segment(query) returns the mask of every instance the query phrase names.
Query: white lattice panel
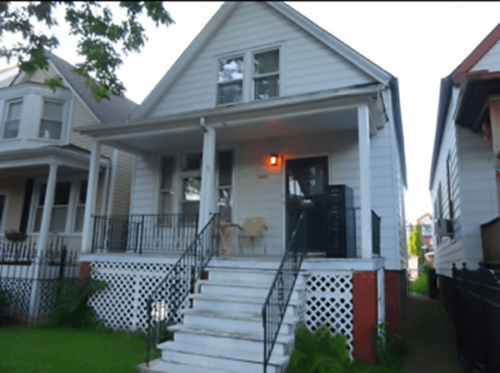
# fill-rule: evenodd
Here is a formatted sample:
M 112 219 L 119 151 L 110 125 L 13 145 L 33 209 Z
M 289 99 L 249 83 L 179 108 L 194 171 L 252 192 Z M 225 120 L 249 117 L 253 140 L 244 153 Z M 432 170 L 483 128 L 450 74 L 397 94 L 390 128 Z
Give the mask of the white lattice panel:
M 4 312 L 8 315 L 14 315 L 25 316 L 28 314 L 30 305 L 30 298 L 32 286 L 32 280 L 25 279 L 19 278 L 0 278 L 0 289 L 8 290 L 11 302 L 8 308 Z
M 166 274 L 172 265 L 163 263 L 127 263 L 105 262 L 93 262 L 91 266 L 93 279 L 105 281 L 107 285 L 106 289 L 94 295 L 89 302 L 95 311 L 98 318 L 104 321 L 107 326 L 116 329 L 125 329 L 130 330 L 145 329 L 147 325 L 147 298 Z M 164 286 L 156 300 L 170 300 L 169 286 Z M 182 280 L 175 285 L 185 288 L 190 286 L 190 276 L 181 276 Z M 175 322 L 182 322 L 182 315 L 175 315 Z M 181 309 L 190 306 L 188 298 Z
M 310 330 L 314 331 L 323 325 L 327 326 L 333 334 L 341 333 L 346 336 L 349 350 L 353 352 L 353 317 L 352 274 L 312 273 L 307 276 L 306 299 L 305 304 L 304 321 L 306 325 Z

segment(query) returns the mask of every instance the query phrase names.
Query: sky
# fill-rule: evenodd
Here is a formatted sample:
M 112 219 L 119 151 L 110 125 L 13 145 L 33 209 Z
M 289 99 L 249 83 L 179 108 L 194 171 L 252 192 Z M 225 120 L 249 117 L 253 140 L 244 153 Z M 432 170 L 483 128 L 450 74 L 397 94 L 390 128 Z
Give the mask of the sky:
M 472 51 L 500 21 L 500 2 L 368 2 L 286 2 L 290 6 L 399 79 L 401 104 L 408 176 L 408 188 L 406 192 L 405 205 L 407 222 L 413 222 L 424 213 L 433 211 L 428 187 L 436 123 L 440 80 L 451 73 Z M 124 63 L 117 73 L 125 86 L 127 97 L 140 104 L 220 7 L 222 2 L 169 2 L 164 2 L 164 7 L 169 11 L 176 24 L 167 27 L 157 27 L 151 22 L 144 22 L 148 40 L 140 54 L 130 54 L 124 57 Z M 61 17 L 56 15 L 61 26 L 54 30 L 61 44 L 53 53 L 74 64 L 82 60 L 76 53 L 76 38 L 71 36 Z M 111 4 L 115 16 L 123 18 L 116 10 L 116 4 Z M 6 61 L 0 59 L 0 69 L 8 66 Z

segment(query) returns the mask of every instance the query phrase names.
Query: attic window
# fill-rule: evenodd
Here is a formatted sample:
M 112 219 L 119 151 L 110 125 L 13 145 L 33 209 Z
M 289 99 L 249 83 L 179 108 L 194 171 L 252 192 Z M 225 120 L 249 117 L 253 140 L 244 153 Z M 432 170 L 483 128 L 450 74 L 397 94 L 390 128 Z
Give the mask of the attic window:
M 42 116 L 41 120 L 39 133 L 39 137 L 45 139 L 55 139 L 57 140 L 61 138 L 62 124 L 63 104 L 59 102 L 50 101 L 44 100 Z
M 255 86 L 254 91 L 254 99 L 257 100 L 266 99 L 279 96 L 279 49 L 254 54 L 254 77 L 253 77 Z
M 243 57 L 236 57 L 234 58 L 228 58 L 219 60 L 218 81 L 218 85 L 217 100 L 218 104 L 223 104 L 237 102 L 241 102 L 242 100 L 244 69 L 244 61 Z

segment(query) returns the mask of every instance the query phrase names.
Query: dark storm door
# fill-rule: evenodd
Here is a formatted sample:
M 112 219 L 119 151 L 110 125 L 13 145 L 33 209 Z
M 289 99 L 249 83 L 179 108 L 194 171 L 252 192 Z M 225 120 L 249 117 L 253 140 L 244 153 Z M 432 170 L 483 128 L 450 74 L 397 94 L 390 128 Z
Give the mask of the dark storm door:
M 318 157 L 287 160 L 285 165 L 286 171 L 286 209 L 287 245 L 297 223 L 299 217 L 302 211 L 306 211 L 307 215 L 308 243 L 308 252 L 324 252 L 327 248 L 326 209 L 325 198 L 328 181 L 328 157 Z

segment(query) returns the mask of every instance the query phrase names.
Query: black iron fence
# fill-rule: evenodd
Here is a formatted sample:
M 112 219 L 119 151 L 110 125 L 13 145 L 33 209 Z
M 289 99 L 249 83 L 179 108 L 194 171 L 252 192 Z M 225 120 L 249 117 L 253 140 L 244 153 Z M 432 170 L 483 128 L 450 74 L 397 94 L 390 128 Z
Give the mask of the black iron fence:
M 454 290 L 453 297 L 454 319 L 458 348 L 464 368 L 470 373 L 495 373 L 500 372 L 500 271 L 482 267 L 476 271 L 467 269 L 464 262 L 462 269 L 457 269 L 453 264 L 453 274 Z
M 264 336 L 264 355 L 263 364 L 265 373 L 281 326 L 291 297 L 304 256 L 307 251 L 308 239 L 308 228 L 307 215 L 304 211 L 300 216 L 294 231 L 291 236 L 289 243 L 263 306 L 262 313 Z
M 145 252 L 183 251 L 196 237 L 198 228 L 198 214 L 169 214 L 167 215 L 150 215 L 94 216 L 94 224 L 92 246 L 92 252 L 96 253 L 111 252 L 131 252 L 141 254 Z
M 59 278 L 73 279 L 78 277 L 79 272 L 78 253 L 65 248 L 46 250 L 37 249 L 23 243 L 3 243 L 0 248 L 0 325 L 5 326 L 15 326 L 31 324 L 49 317 L 52 308 L 55 294 L 53 286 Z
M 194 291 L 194 286 L 199 279 L 213 256 L 218 254 L 220 239 L 220 224 L 219 214 L 215 214 L 203 228 L 199 234 L 195 237 L 179 259 L 170 269 L 166 275 L 155 288 L 152 292 L 147 301 L 147 314 L 148 318 L 147 327 L 147 341 L 146 364 L 149 364 L 150 358 L 150 352 L 153 345 L 163 341 L 168 336 L 167 327 L 175 321 L 178 312 L 186 303 L 188 295 Z

